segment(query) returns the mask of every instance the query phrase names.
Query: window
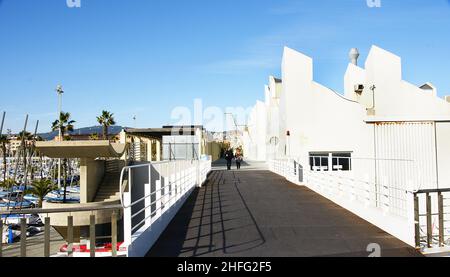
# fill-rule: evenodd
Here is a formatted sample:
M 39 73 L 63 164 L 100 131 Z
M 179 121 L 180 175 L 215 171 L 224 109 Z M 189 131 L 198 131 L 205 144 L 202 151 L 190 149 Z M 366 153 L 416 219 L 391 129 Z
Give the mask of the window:
M 336 152 L 332 153 L 326 152 L 313 152 L 309 154 L 310 166 L 311 171 L 329 171 L 330 163 L 329 165 L 330 158 L 332 165 L 332 171 L 352 171 L 351 158 L 351 152 Z
M 328 153 L 310 153 L 310 166 L 312 171 L 328 171 Z
M 351 163 L 351 153 L 332 153 L 332 159 L 333 167 L 333 171 L 350 171 L 352 170 Z

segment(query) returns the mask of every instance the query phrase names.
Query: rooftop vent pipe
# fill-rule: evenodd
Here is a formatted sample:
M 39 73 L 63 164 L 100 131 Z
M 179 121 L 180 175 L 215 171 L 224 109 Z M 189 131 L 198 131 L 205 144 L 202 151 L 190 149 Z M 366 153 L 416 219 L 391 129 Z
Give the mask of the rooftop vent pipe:
M 350 61 L 352 64 L 357 65 L 357 62 L 360 55 L 358 49 L 356 48 L 352 48 L 350 51 L 349 55 Z

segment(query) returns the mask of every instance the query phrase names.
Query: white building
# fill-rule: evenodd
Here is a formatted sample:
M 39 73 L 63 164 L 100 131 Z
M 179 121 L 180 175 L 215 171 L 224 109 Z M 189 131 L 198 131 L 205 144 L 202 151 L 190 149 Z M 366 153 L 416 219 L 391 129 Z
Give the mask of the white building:
M 340 94 L 314 81 L 312 58 L 289 48 L 285 48 L 282 63 L 282 79 L 278 80 L 271 76 L 265 91 L 265 106 L 260 101 L 256 104 L 250 117 L 248 131 L 244 138 L 244 151 L 248 159 L 267 160 L 293 160 L 301 166 L 293 170 L 296 175 L 298 170 L 311 177 L 313 172 L 327 172 L 333 176 L 362 182 L 352 186 L 352 190 L 363 189 L 364 193 L 352 192 L 352 197 L 376 208 L 382 208 L 394 217 L 411 218 L 410 200 L 404 191 L 415 192 L 419 190 L 450 188 L 450 103 L 438 97 L 436 88 L 430 82 L 418 87 L 402 79 L 402 69 L 401 58 L 376 46 L 372 46 L 363 68 L 357 65 L 358 52 L 353 48 L 350 54 L 351 61 L 348 66 L 344 78 L 345 93 Z M 400 231 L 396 232 L 392 226 L 384 226 L 375 211 L 375 216 L 364 214 L 360 215 L 410 243 L 411 239 Z M 298 182 L 313 186 L 313 179 L 301 176 Z M 337 201 L 351 210 L 359 208 Z M 341 186 L 335 179 L 335 185 L 342 190 Z

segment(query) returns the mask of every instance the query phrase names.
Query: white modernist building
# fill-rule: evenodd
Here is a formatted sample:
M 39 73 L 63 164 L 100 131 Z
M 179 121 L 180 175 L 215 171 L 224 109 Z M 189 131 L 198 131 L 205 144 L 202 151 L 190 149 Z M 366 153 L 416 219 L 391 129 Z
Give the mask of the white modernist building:
M 450 108 L 449 97 L 442 99 L 437 96 L 437 90 L 430 82 L 419 87 L 403 80 L 401 58 L 376 46 L 372 46 L 363 68 L 357 65 L 358 55 L 357 49 L 351 49 L 349 63 L 344 78 L 345 93 L 340 94 L 314 81 L 312 58 L 289 48 L 285 48 L 282 63 L 282 79 L 270 78 L 265 90 L 265 103 L 258 101 L 251 114 L 244 140 L 244 152 L 248 159 L 272 161 L 272 169 L 278 173 L 288 176 L 296 176 L 296 182 L 310 186 L 324 194 L 329 194 L 331 199 L 397 236 L 410 244 L 414 244 L 414 237 L 410 236 L 411 219 L 415 216 L 413 205 L 415 193 L 429 189 L 433 190 L 450 188 Z M 295 168 L 283 171 L 274 167 L 277 162 L 280 167 L 280 161 L 285 161 L 290 169 L 292 161 Z M 356 203 L 362 204 L 368 209 L 364 213 Z M 349 193 L 348 203 L 344 203 L 344 193 Z M 391 215 L 392 222 L 385 219 L 386 215 Z M 325 172 L 328 179 L 323 182 Z M 322 178 L 315 178 L 321 173 Z M 342 200 L 337 199 L 341 194 Z

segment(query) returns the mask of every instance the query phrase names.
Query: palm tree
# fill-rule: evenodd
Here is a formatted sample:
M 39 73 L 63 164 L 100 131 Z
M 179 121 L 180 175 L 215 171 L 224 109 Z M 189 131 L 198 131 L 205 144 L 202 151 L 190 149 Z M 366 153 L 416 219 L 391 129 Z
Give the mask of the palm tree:
M 76 121 L 70 119 L 70 113 L 61 112 L 59 120 L 56 120 L 52 125 L 52 131 L 58 131 L 60 130 L 63 140 L 71 140 L 70 136 L 69 135 L 66 139 L 65 134 L 66 134 L 70 132 L 73 132 L 74 128 L 74 125 L 73 125 Z M 65 204 L 66 200 L 66 192 L 67 186 L 65 178 L 64 180 L 64 197 L 63 201 Z M 64 167 L 68 159 L 64 159 L 63 162 L 63 167 Z
M 25 131 L 21 131 L 18 135 L 18 137 L 22 139 L 22 138 L 26 141 L 31 140 L 33 139 L 33 135 L 29 132 Z
M 17 185 L 19 184 L 12 179 L 5 179 L 4 181 L 0 182 L 0 187 L 7 188 L 5 189 L 10 189 L 12 187 L 16 185 Z
M 40 207 L 41 209 L 43 201 L 47 194 L 57 189 L 57 188 L 50 179 L 42 179 L 41 180 L 37 180 L 32 183 L 30 188 L 26 191 L 27 194 L 31 194 L 39 198 L 38 207 Z
M 66 134 L 73 131 L 74 130 L 74 126 L 73 124 L 77 122 L 73 120 L 70 120 L 70 113 L 61 112 L 60 114 L 60 118 L 52 123 L 52 131 L 61 131 L 61 135 L 63 139 L 65 135 Z
M 2 135 L 0 138 L 1 149 L 3 158 L 3 178 L 4 182 L 6 180 L 7 166 L 7 146 L 10 142 L 10 140 L 7 135 Z
M 104 110 L 102 111 L 102 115 L 98 117 L 97 118 L 98 123 L 103 126 L 103 139 L 106 140 L 108 139 L 108 127 L 116 124 L 116 123 L 113 116 L 114 114 Z
M 94 133 L 90 135 L 89 138 L 91 140 L 98 140 L 99 138 L 98 134 L 96 133 Z

